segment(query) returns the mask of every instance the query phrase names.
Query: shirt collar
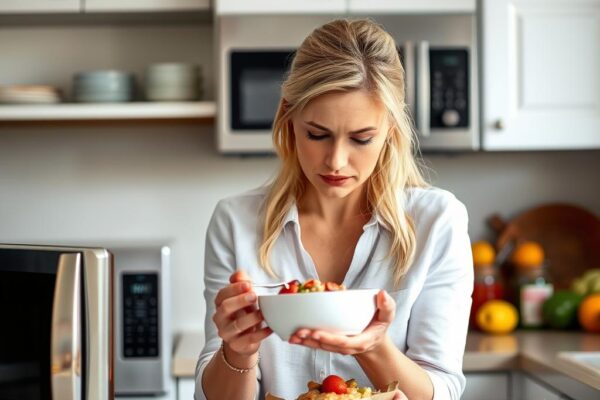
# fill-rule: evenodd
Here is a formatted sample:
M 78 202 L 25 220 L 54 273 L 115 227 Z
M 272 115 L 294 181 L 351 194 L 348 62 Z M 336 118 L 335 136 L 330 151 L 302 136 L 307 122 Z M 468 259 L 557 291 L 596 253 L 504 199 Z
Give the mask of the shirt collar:
M 284 219 L 283 226 L 285 227 L 290 222 L 295 224 L 299 227 L 299 220 L 297 204 L 296 202 L 293 202 Z M 386 226 L 385 225 L 381 217 L 377 211 L 374 211 L 370 219 L 363 227 L 363 232 L 369 228 L 378 224 L 382 226 Z

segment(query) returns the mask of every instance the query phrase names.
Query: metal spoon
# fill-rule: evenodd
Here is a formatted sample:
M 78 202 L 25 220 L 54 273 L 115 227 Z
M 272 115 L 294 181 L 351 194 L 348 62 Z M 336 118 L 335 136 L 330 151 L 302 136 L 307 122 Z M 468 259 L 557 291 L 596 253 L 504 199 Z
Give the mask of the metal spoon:
M 289 289 L 289 284 L 286 282 L 281 282 L 277 283 L 261 284 L 256 284 L 252 283 L 253 288 L 254 287 L 267 288 L 276 288 L 282 286 L 286 289 Z

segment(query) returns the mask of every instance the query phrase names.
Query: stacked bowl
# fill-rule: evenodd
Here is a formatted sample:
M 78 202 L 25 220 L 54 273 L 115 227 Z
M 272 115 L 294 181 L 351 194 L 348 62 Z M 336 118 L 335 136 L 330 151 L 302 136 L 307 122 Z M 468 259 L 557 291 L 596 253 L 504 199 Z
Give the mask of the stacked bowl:
M 147 67 L 145 73 L 145 85 L 146 99 L 152 101 L 184 101 L 197 100 L 202 94 L 201 86 L 202 82 L 200 66 L 192 64 L 180 63 L 158 63 Z
M 77 73 L 74 77 L 74 100 L 80 102 L 104 102 L 108 103 L 115 102 L 124 102 L 131 101 L 133 97 L 133 76 L 129 73 L 123 71 L 113 70 L 98 70 Z

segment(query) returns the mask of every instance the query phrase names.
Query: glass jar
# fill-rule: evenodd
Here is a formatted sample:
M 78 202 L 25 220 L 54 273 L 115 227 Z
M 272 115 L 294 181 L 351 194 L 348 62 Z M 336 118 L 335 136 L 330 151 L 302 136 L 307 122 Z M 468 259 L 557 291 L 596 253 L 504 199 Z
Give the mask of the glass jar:
M 504 293 L 504 289 L 503 284 L 496 269 L 493 265 L 475 265 L 474 287 L 472 297 L 472 305 L 469 324 L 471 328 L 477 328 L 477 324 L 476 317 L 478 309 L 487 301 L 492 300 L 503 299 Z
M 545 265 L 541 264 L 533 267 L 520 267 L 517 269 L 518 273 L 517 288 L 518 286 L 518 306 L 520 317 L 520 326 L 523 328 L 539 328 L 543 326 L 542 304 L 554 293 L 554 288 L 547 275 Z

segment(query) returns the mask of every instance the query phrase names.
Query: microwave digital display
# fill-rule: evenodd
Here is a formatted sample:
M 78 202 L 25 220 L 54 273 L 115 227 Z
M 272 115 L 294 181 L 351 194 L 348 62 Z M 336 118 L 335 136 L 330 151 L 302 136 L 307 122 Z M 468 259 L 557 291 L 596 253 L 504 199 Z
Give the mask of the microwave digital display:
M 123 341 L 122 354 L 123 358 L 150 358 L 159 356 L 159 342 L 158 277 L 156 273 L 127 273 L 122 275 L 123 295 L 123 316 L 122 333 Z

